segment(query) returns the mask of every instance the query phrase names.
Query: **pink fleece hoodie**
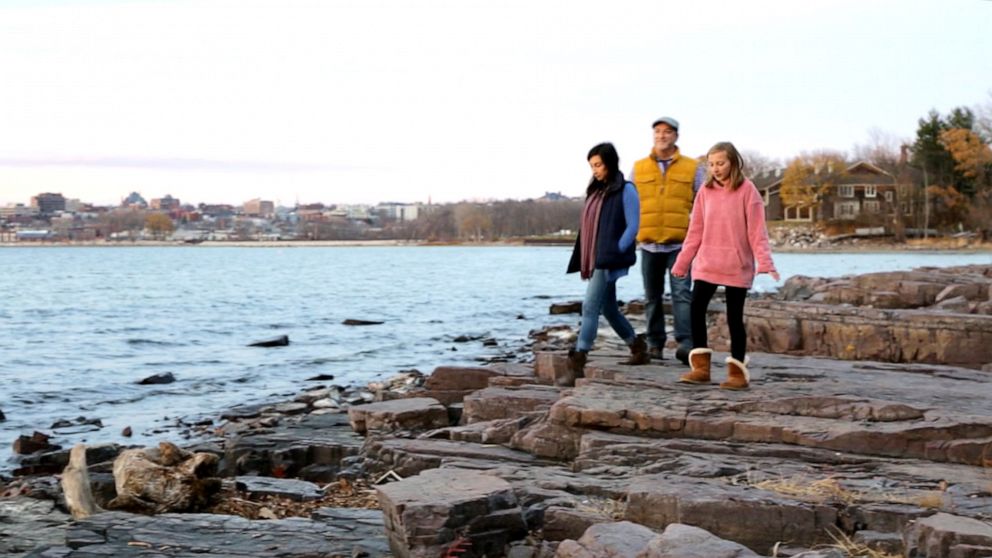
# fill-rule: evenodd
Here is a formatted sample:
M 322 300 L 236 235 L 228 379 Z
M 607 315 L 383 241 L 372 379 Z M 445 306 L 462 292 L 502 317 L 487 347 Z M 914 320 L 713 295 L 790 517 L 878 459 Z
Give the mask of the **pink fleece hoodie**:
M 755 274 L 755 260 L 758 273 L 775 271 L 770 250 L 764 215 L 764 206 L 761 196 L 752 182 L 746 179 L 734 192 L 715 184 L 712 188 L 703 187 L 696 196 L 687 235 L 680 253 L 673 268 L 673 274 L 683 275 L 691 269 L 692 278 L 723 286 L 751 288 Z

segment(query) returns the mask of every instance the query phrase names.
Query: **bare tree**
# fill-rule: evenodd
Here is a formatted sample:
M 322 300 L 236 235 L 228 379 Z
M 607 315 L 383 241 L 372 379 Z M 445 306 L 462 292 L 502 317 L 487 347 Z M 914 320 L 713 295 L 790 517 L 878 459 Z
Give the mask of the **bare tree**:
M 781 161 L 766 156 L 754 150 L 746 150 L 741 153 L 744 160 L 744 170 L 745 174 L 753 179 L 767 173 L 772 172 L 782 167 Z
M 854 160 L 866 161 L 892 174 L 897 173 L 900 160 L 900 151 L 901 145 L 909 143 L 909 139 L 900 139 L 896 135 L 876 127 L 868 130 L 868 141 L 863 144 L 856 144 L 853 149 Z

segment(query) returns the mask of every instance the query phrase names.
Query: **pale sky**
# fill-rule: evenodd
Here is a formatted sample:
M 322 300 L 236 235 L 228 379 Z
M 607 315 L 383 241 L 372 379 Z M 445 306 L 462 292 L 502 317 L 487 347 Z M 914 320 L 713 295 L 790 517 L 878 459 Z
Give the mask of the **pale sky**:
M 651 121 L 665 114 L 681 120 L 680 148 L 695 157 L 717 141 L 731 140 L 740 148 L 782 159 L 814 149 L 850 150 L 875 129 L 898 138 L 913 138 L 918 119 L 930 111 L 992 102 L 992 0 L 726 0 L 667 1 L 505 0 L 0 0 L 0 204 L 29 201 L 30 196 L 47 190 L 99 204 L 114 204 L 133 190 L 150 199 L 170 194 L 186 202 L 241 203 L 256 196 L 284 203 L 446 202 L 467 199 L 531 198 L 552 191 L 581 196 L 590 175 L 584 155 L 601 140 L 616 143 L 624 171 L 651 149 Z

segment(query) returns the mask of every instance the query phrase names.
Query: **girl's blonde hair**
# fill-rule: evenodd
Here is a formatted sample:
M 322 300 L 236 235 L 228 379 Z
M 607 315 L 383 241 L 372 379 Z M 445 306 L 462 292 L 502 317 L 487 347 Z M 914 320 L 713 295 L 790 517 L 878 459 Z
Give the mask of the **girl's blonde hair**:
M 729 189 L 732 191 L 736 190 L 745 180 L 744 171 L 744 163 L 743 158 L 734 145 L 730 142 L 719 142 L 709 149 L 707 153 L 707 162 L 710 155 L 718 152 L 722 152 L 726 154 L 730 162 L 731 168 Z M 712 188 L 715 182 L 715 180 L 708 168 L 704 186 L 708 188 Z

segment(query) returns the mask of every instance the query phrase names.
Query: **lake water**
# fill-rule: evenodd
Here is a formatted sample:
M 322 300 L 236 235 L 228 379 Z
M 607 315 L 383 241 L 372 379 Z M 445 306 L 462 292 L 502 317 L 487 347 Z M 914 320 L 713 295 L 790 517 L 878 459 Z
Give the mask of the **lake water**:
M 427 373 L 440 364 L 468 364 L 509 351 L 526 341 L 528 330 L 552 323 L 577 323 L 577 316 L 548 316 L 550 302 L 582 298 L 584 285 L 576 275 L 564 275 L 569 247 L 299 247 L 271 248 L 155 247 L 117 248 L 82 247 L 0 248 L 0 407 L 7 420 L 0 423 L 0 471 L 9 470 L 12 440 L 35 430 L 50 432 L 53 421 L 81 417 L 101 419 L 104 429 L 83 433 L 57 432 L 53 442 L 69 447 L 76 442 L 153 443 L 169 437 L 154 431 L 169 428 L 177 417 L 211 416 L 235 404 L 260 402 L 299 392 L 309 376 L 333 374 L 338 385 L 360 384 L 413 367 Z M 830 276 L 933 265 L 991 264 L 990 253 L 890 253 L 775 254 L 776 263 L 784 278 L 793 274 Z M 638 268 L 618 283 L 619 298 L 628 300 L 642 295 Z M 249 342 L 285 334 L 291 338 L 291 346 L 266 349 L 246 347 Z M 178 380 L 169 385 L 145 386 L 135 383 L 149 375 L 171 371 Z M 488 336 L 500 342 L 498 347 L 484 347 L 481 342 L 454 343 L 459 335 Z M 382 325 L 355 327 L 341 325 L 348 318 L 383 321 Z M 776 283 L 762 275 L 755 284 L 757 290 L 773 289 Z M 136 434 L 129 441 L 119 434 L 128 425 Z

